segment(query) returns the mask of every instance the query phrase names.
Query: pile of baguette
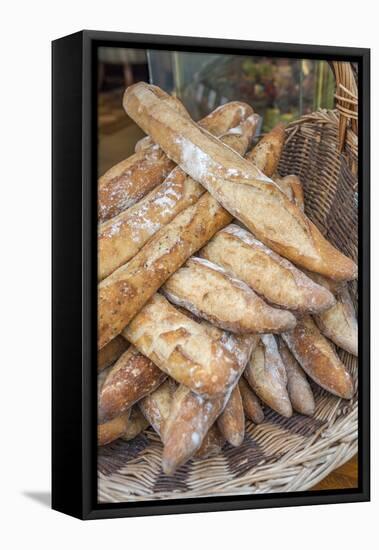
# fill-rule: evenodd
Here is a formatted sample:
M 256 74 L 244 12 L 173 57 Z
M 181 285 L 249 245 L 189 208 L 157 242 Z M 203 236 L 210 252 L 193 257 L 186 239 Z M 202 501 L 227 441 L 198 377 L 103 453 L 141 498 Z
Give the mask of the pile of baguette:
M 259 118 L 247 104 L 234 101 L 221 106 L 196 124 L 181 102 L 154 86 L 141 82 L 126 89 L 122 103 L 126 112 L 148 135 L 136 145 L 135 153 L 99 178 L 98 289 L 98 445 L 105 445 L 118 438 L 130 440 L 151 425 L 163 442 L 162 469 L 169 476 L 190 459 L 218 454 L 226 442 L 237 447 L 243 442 L 246 418 L 255 423 L 263 422 L 265 406 L 288 418 L 294 413 L 314 415 L 315 402 L 309 378 L 330 393 L 348 400 L 354 395 L 353 382 L 334 346 L 357 356 L 357 322 L 346 282 L 357 278 L 357 265 L 330 244 L 305 214 L 301 182 L 295 175 L 278 176 L 277 169 L 285 138 L 284 126 L 277 126 L 252 146 Z

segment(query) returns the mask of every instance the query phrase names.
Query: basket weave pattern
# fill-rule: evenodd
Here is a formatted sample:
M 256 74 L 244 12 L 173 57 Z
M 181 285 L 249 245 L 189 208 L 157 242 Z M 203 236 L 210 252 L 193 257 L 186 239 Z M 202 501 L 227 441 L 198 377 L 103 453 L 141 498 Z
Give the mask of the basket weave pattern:
M 337 351 L 353 377 L 355 390 L 353 398 L 349 401 L 335 397 L 313 384 L 316 406 L 315 416 L 311 418 L 295 414 L 288 420 L 269 409 L 265 409 L 265 421 L 258 426 L 247 421 L 245 440 L 240 447 L 234 448 L 227 444 L 217 457 L 192 460 L 183 466 L 172 476 L 166 476 L 161 469 L 162 445 L 158 436 L 150 428 L 130 442 L 119 440 L 98 450 L 98 502 L 119 502 L 221 495 L 292 492 L 309 489 L 337 467 L 351 458 L 357 451 L 358 408 L 357 373 L 357 359 L 345 352 Z M 280 175 L 295 174 L 299 176 L 304 187 L 306 213 L 328 239 L 346 255 L 357 261 L 358 196 L 357 191 L 357 108 L 356 87 L 352 86 L 351 67 L 346 63 L 332 64 L 337 82 L 337 109 L 330 111 L 321 110 L 290 124 L 287 129 L 287 139 L 279 167 Z M 357 306 L 357 284 L 351 282 L 350 289 L 355 306 Z

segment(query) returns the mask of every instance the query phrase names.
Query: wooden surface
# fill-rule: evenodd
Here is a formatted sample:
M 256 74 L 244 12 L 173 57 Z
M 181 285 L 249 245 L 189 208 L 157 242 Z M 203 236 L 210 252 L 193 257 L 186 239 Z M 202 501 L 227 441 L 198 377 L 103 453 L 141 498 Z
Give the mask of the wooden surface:
M 354 488 L 358 487 L 358 465 L 357 454 L 352 459 L 343 465 L 332 472 L 318 484 L 311 489 L 313 490 L 322 490 Z

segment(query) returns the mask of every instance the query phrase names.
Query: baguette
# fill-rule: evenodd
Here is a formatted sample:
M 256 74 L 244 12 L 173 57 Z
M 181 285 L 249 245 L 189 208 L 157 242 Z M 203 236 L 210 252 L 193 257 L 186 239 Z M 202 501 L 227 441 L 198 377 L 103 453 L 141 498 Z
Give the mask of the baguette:
M 187 260 L 186 264 L 170 277 L 162 288 L 163 293 L 172 303 L 186 308 L 197 316 L 205 319 L 225 330 L 238 333 L 253 333 L 280 332 L 294 327 L 296 323 L 295 317 L 289 312 L 274 308 L 265 303 L 254 291 L 241 281 L 232 277 L 223 269 L 205 259 L 193 257 Z
M 151 139 L 145 141 L 137 149 L 136 153 L 127 159 L 122 161 L 110 169 L 99 179 L 98 192 L 98 211 L 99 221 L 103 222 L 117 215 L 137 202 L 166 178 L 175 165 Z M 200 122 L 205 130 L 212 131 L 217 135 L 221 135 L 230 128 L 237 126 L 254 111 L 246 104 L 239 102 L 231 102 L 220 107 Z M 189 118 L 188 113 L 182 104 L 178 99 L 169 96 L 158 88 L 154 87 L 155 93 L 168 104 L 173 111 L 179 113 L 183 116 Z
M 279 339 L 279 351 L 286 370 L 287 378 L 287 389 L 293 409 L 301 414 L 309 416 L 313 416 L 315 409 L 315 403 L 313 393 L 310 385 L 304 372 L 282 339 Z
M 264 419 L 264 414 L 260 402 L 258 398 L 249 385 L 242 376 L 239 381 L 239 388 L 242 400 L 243 408 L 246 416 L 256 424 L 262 423 Z
M 286 195 L 300 210 L 304 211 L 304 197 L 302 185 L 300 179 L 295 175 L 288 175 L 283 177 L 276 177 L 275 182 L 279 187 Z
M 154 234 L 187 207 L 195 203 L 206 190 L 202 186 L 184 173 L 180 168 L 176 167 L 161 184 L 154 189 L 142 200 L 130 208 L 111 219 L 100 225 L 98 236 L 98 264 L 99 268 L 98 279 L 102 280 L 133 257 Z M 221 139 L 225 141 L 230 137 L 229 144 L 237 151 L 244 155 L 255 129 L 257 118 L 253 116 L 248 118 L 230 134 L 226 133 Z
M 202 459 L 208 458 L 216 455 L 220 452 L 225 441 L 221 433 L 216 424 L 214 424 L 209 430 L 205 436 L 202 443 L 200 447 L 194 456 L 197 458 Z
M 176 384 L 172 379 L 168 379 L 155 390 L 141 400 L 138 404 L 143 415 L 149 423 L 162 439 L 164 439 L 164 424 L 169 416 L 173 395 L 176 389 Z
M 254 351 L 250 360 L 244 372 L 244 376 L 254 391 L 260 399 L 279 414 L 286 417 L 292 416 L 292 406 L 287 391 L 287 377 L 285 368 L 278 350 L 276 341 L 274 336 L 268 334 L 261 336 L 260 342 Z
M 234 216 L 244 224 L 263 242 L 278 253 L 286 257 L 299 265 L 337 280 L 349 280 L 357 277 L 357 265 L 336 249 L 324 238 L 316 227 L 280 190 L 277 185 L 250 162 L 237 154 L 219 140 L 203 130 L 191 120 L 178 114 L 145 83 L 138 83 L 128 88 L 125 92 L 123 100 L 124 109 L 184 171 L 201 184 Z
M 303 318 L 291 332 L 283 333 L 282 337 L 295 357 L 309 377 L 313 380 L 320 386 L 335 395 L 349 400 L 353 395 L 354 388 L 351 377 L 332 347 L 323 335 L 321 334 L 313 320 L 309 316 Z
M 231 224 L 216 234 L 206 246 L 199 252 L 200 256 L 223 267 L 229 274 L 243 281 L 269 302 L 283 308 L 302 313 L 315 313 L 331 307 L 335 302 L 333 295 L 326 289 L 314 282 L 287 260 L 281 257 L 252 236 L 249 232 L 235 224 Z
M 238 373 L 238 365 L 235 357 L 218 342 L 210 337 L 202 326 L 179 311 L 173 306 L 160 294 L 156 294 L 123 331 L 123 336 L 160 368 L 178 382 L 186 385 L 196 393 L 209 397 L 225 393 L 234 383 Z
M 114 363 L 122 354 L 128 347 L 128 343 L 122 336 L 118 336 L 112 340 L 98 352 L 98 371 L 102 371 Z
M 358 329 L 357 320 L 355 315 L 355 311 L 348 289 L 344 288 L 337 296 L 336 304 L 333 307 L 326 311 L 314 316 L 317 325 L 321 332 L 339 347 L 343 349 L 354 356 L 358 356 Z
M 267 176 L 269 177 L 273 176 L 277 169 L 284 143 L 285 139 L 285 127 L 283 123 L 279 123 L 273 129 L 260 139 L 260 140 L 250 153 L 247 154 L 246 158 L 255 164 L 256 167 Z
M 133 439 L 148 427 L 149 423 L 143 415 L 139 408 L 135 406 L 133 406 L 130 413 L 129 421 L 126 427 L 126 431 L 121 435 L 121 439 L 128 441 Z
M 130 409 L 124 413 L 107 422 L 98 425 L 98 445 L 101 446 L 106 445 L 119 438 L 126 432 L 128 427 L 130 414 Z
M 204 194 L 197 203 L 184 210 L 166 226 L 162 228 L 138 253 L 132 260 L 117 270 L 99 284 L 98 299 L 98 344 L 100 349 L 123 330 L 123 329 L 158 289 L 187 259 L 210 239 L 216 231 L 227 225 L 231 220 L 231 216 L 208 194 Z
M 221 433 L 224 437 L 231 445 L 237 447 L 243 443 L 245 432 L 245 420 L 242 399 L 238 384 L 234 388 L 224 409 L 217 420 L 217 425 Z
M 98 412 L 99 422 L 103 423 L 110 420 L 115 417 L 119 416 L 128 409 L 135 403 L 159 386 L 165 380 L 166 375 L 146 357 L 142 355 L 131 345 L 130 348 L 124 353 L 110 370 L 102 386 L 98 402 Z

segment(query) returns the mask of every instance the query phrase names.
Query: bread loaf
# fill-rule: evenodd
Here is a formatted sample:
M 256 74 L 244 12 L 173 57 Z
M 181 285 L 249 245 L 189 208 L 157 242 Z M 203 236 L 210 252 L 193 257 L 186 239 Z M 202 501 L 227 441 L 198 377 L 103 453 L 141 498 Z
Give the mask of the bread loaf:
M 142 355 L 131 345 L 128 350 L 122 355 L 110 370 L 101 388 L 98 405 L 98 415 L 100 423 L 108 421 L 115 417 L 120 415 L 128 409 L 135 403 L 159 386 L 164 380 L 166 376 L 155 364 L 146 357 Z
M 209 430 L 205 436 L 201 445 L 195 455 L 195 458 L 203 459 L 211 457 L 216 455 L 220 452 L 225 441 L 221 433 L 216 424 L 214 424 Z
M 169 416 L 173 395 L 177 387 L 175 383 L 172 379 L 168 379 L 155 390 L 141 400 L 138 404 L 142 413 L 149 423 L 160 436 L 163 441 L 164 436 L 164 426 L 165 422 Z
M 133 257 L 152 236 L 161 228 L 172 220 L 183 210 L 196 202 L 205 191 L 202 186 L 184 173 L 180 168 L 176 167 L 167 177 L 167 178 L 143 199 L 133 206 L 111 219 L 100 225 L 98 235 L 98 279 L 102 280 Z M 229 144 L 239 153 L 244 154 L 255 130 L 256 118 L 250 117 L 233 129 L 231 134 L 226 133 L 221 139 L 226 141 L 229 136 Z
M 121 436 L 121 439 L 128 441 L 133 439 L 146 429 L 149 425 L 149 423 L 143 415 L 139 408 L 137 406 L 133 406 L 130 412 L 129 422 L 127 423 L 126 430 Z
M 201 257 L 221 266 L 233 276 L 243 281 L 269 302 L 278 306 L 301 313 L 310 312 L 315 313 L 331 307 L 335 302 L 333 295 L 323 287 L 315 283 L 287 260 L 281 257 L 252 236 L 248 231 L 234 224 L 230 225 L 215 235 L 211 240 L 199 253 Z
M 304 198 L 302 185 L 300 180 L 298 176 L 294 175 L 289 175 L 282 177 L 275 177 L 275 182 L 279 187 L 294 204 L 300 209 L 304 212 Z
M 237 447 L 243 443 L 245 431 L 245 422 L 244 411 L 238 383 L 234 388 L 224 408 L 217 421 L 217 425 L 221 433 L 224 437 L 231 445 Z
M 260 139 L 260 140 L 250 153 L 247 154 L 246 158 L 254 163 L 254 165 L 268 177 L 272 177 L 277 169 L 284 143 L 285 139 L 285 128 L 283 123 L 279 123 L 273 129 Z
M 232 277 L 223 269 L 205 259 L 192 257 L 178 271 L 171 276 L 162 288 L 163 293 L 173 303 L 188 309 L 196 315 L 205 319 L 225 330 L 238 333 L 252 333 L 279 332 L 295 326 L 297 319 L 289 312 L 274 308 L 265 303 L 254 291 L 241 281 Z
M 243 408 L 246 416 L 256 424 L 262 423 L 264 419 L 264 414 L 260 402 L 258 398 L 249 385 L 242 376 L 239 381 L 239 388 L 242 400 Z
M 311 416 L 315 413 L 315 403 L 313 393 L 310 385 L 304 372 L 282 339 L 280 337 L 279 342 L 279 351 L 286 370 L 287 378 L 287 389 L 293 409 L 301 414 Z
M 138 253 L 132 260 L 117 270 L 99 284 L 98 297 L 98 342 L 99 348 L 103 347 L 121 331 L 167 279 L 173 273 L 195 252 L 209 240 L 215 232 L 228 224 L 232 217 L 208 194 L 204 194 L 196 204 L 187 208 L 156 234 Z
M 358 356 L 358 326 L 354 307 L 350 297 L 348 289 L 344 288 L 337 296 L 336 304 L 326 311 L 314 316 L 317 325 L 321 332 L 331 340 L 338 346 L 354 356 Z
M 271 248 L 299 265 L 337 280 L 347 280 L 357 278 L 357 267 L 355 263 L 333 247 L 303 213 L 285 197 L 276 184 L 266 176 L 250 162 L 244 159 L 189 119 L 179 115 L 145 83 L 138 83 L 128 88 L 124 94 L 123 105 L 126 111 L 162 148 L 183 170 L 207 189 L 219 203 L 251 230 L 255 236 Z
M 168 302 L 163 296 L 156 294 L 123 331 L 123 335 L 142 353 L 148 357 L 161 369 L 177 381 L 186 385 L 196 393 L 205 396 L 213 396 L 225 393 L 234 382 L 238 374 L 238 365 L 233 355 L 219 343 L 210 337 L 202 326 L 184 315 Z
M 286 386 L 287 386 L 287 377 L 285 368 L 278 350 L 276 341 L 274 335 L 261 335 L 261 341 L 253 352 L 252 356 L 244 372 L 244 376 L 258 397 L 270 407 L 281 415 L 287 417 L 292 416 L 292 409 Z
M 353 395 L 353 385 L 351 377 L 332 347 L 326 339 L 320 332 L 311 317 L 308 316 L 299 321 L 294 330 L 287 333 L 283 333 L 282 337 L 295 357 L 309 377 L 313 379 L 316 383 L 331 393 L 338 396 L 349 400 Z
M 98 352 L 98 371 L 102 371 L 114 363 L 122 354 L 128 347 L 128 343 L 122 336 L 118 336 L 112 340 Z
M 106 445 L 119 438 L 127 431 L 129 421 L 130 409 L 124 413 L 107 422 L 98 425 L 98 445 L 101 446 Z

